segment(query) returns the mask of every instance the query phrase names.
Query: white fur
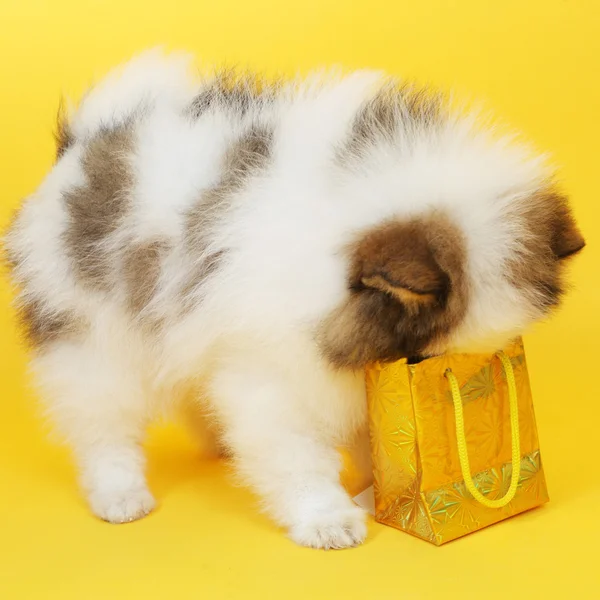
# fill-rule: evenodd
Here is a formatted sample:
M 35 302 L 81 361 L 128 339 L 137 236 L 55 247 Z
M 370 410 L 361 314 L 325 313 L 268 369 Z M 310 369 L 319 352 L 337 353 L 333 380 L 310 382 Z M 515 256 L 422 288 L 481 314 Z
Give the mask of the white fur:
M 141 54 L 124 65 L 113 70 L 83 99 L 72 121 L 72 128 L 75 136 L 82 139 L 90 137 L 102 127 L 123 123 L 137 111 L 151 109 L 157 106 L 167 106 L 174 110 L 183 108 L 191 99 L 193 90 L 188 74 L 192 57 L 184 54 L 165 56 L 160 50 L 156 49 Z
M 238 118 L 214 110 L 194 122 L 184 110 L 192 95 L 185 58 L 148 53 L 110 75 L 86 97 L 72 121 L 76 141 L 27 204 L 8 242 L 13 251 L 25 259 L 16 275 L 32 296 L 42 297 L 49 311 L 75 307 L 91 325 L 84 341 L 58 341 L 37 355 L 32 365 L 50 411 L 74 448 L 93 512 L 106 520 L 120 522 L 138 518 L 153 509 L 154 501 L 146 487 L 141 442 L 147 422 L 177 401 L 183 388 L 194 388 L 222 427 L 226 444 L 233 449 L 241 476 L 258 492 L 270 514 L 301 544 L 319 547 L 343 547 L 362 542 L 366 532 L 362 512 L 353 505 L 339 483 L 338 445 L 349 443 L 365 421 L 364 385 L 360 373 L 334 371 L 320 358 L 312 328 L 346 297 L 346 263 L 341 250 L 357 232 L 395 216 L 416 215 L 432 208 L 444 208 L 464 231 L 468 245 L 468 270 L 473 292 L 467 318 L 447 347 L 469 348 L 484 339 L 486 349 L 504 341 L 537 316 L 496 268 L 514 252 L 514 232 L 500 217 L 511 200 L 536 188 L 546 175 L 541 165 L 510 145 L 493 141 L 475 131 L 468 119 L 452 119 L 434 135 L 425 131 L 409 132 L 414 151 L 405 155 L 389 146 L 375 147 L 356 169 L 344 170 L 331 165 L 360 105 L 377 88 L 378 74 L 360 73 L 328 83 L 312 83 L 286 90 L 272 107 Z M 80 156 L 87 140 L 102 127 L 122 123 L 142 108 L 143 115 L 136 129 L 136 149 L 132 159 L 136 182 L 132 195 L 134 209 L 112 243 L 131 235 L 140 240 L 162 235 L 174 243 L 164 265 L 159 290 L 148 310 L 167 319 L 165 336 L 148 339 L 134 327 L 123 306 L 123 291 L 118 281 L 112 294 L 88 291 L 73 279 L 61 236 L 68 223 L 60 193 L 81 181 Z M 181 248 L 184 210 L 219 179 L 222 158 L 229 143 L 254 121 L 275 127 L 274 156 L 268 174 L 244 189 L 215 234 L 210 250 L 229 249 L 227 262 L 200 292 L 203 302 L 184 318 L 176 317 L 176 289 L 191 267 Z

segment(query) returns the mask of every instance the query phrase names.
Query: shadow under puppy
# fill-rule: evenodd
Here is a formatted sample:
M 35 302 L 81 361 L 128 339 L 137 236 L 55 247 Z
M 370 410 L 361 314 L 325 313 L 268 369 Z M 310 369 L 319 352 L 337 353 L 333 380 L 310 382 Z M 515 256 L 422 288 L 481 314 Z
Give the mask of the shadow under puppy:
M 224 72 L 197 81 L 188 76 L 188 57 L 147 52 L 112 72 L 87 94 L 76 111 L 60 122 L 57 162 L 40 186 L 21 206 L 5 239 L 19 308 L 31 342 L 33 373 L 51 417 L 72 446 L 92 512 L 116 524 L 141 518 L 156 506 L 145 480 L 142 442 L 148 421 L 190 396 L 219 433 L 219 443 L 233 456 L 240 477 L 257 492 L 269 514 L 301 545 L 339 549 L 361 543 L 366 536 L 365 516 L 341 488 L 338 446 L 350 443 L 367 426 L 363 369 L 367 363 L 456 351 L 488 351 L 500 347 L 560 303 L 564 260 L 585 246 L 565 200 L 551 183 L 551 172 L 523 147 L 478 128 L 473 117 L 453 113 L 437 95 L 369 72 L 277 84 Z

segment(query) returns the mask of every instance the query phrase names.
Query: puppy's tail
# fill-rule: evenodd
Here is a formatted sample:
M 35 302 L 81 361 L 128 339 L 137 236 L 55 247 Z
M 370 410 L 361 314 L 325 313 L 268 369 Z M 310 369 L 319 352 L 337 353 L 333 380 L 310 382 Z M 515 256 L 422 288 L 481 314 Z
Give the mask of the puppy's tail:
M 177 53 L 168 54 L 157 48 L 142 53 L 112 70 L 86 93 L 77 109 L 69 109 L 63 99 L 59 106 L 55 136 L 57 147 L 57 158 L 61 157 L 67 149 L 80 140 L 88 139 L 104 129 L 116 127 L 160 105 L 170 107 L 176 110 L 184 107 L 191 101 L 194 92 L 192 79 L 189 74 L 192 58 L 189 54 Z
M 61 97 L 57 113 L 56 122 L 56 127 L 54 133 L 54 137 L 56 145 L 56 160 L 58 161 L 66 151 L 69 148 L 74 144 L 75 138 L 70 126 L 65 105 L 65 101 L 64 97 Z

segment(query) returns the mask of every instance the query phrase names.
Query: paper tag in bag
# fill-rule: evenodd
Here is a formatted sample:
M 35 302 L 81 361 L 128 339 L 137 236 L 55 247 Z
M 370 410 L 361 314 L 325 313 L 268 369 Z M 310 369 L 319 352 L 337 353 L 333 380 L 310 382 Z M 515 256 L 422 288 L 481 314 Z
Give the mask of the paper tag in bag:
M 353 497 L 353 501 L 359 506 L 364 509 L 373 516 L 375 515 L 374 489 L 372 485 Z

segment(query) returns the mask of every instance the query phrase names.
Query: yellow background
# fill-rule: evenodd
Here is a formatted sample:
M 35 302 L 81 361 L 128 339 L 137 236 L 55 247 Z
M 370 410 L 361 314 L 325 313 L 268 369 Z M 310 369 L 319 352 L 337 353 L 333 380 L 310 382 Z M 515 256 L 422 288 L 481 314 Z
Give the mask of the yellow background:
M 79 495 L 67 452 L 48 441 L 26 386 L 25 361 L 8 309 L 9 291 L 4 281 L 0 288 L 0 598 L 30 598 L 358 598 L 599 598 L 600 576 L 597 561 L 600 530 L 599 372 L 600 297 L 599 270 L 600 208 L 598 154 L 600 135 L 600 3 L 596 0 L 400 0 L 352 2 L 325 0 L 198 0 L 155 2 L 136 0 L 0 0 L 0 226 L 21 197 L 35 189 L 53 160 L 53 144 L 50 134 L 60 92 L 78 97 L 92 80 L 135 51 L 157 44 L 192 50 L 205 62 L 235 61 L 269 71 L 292 72 L 335 63 L 350 67 L 375 67 L 455 89 L 459 95 L 482 98 L 487 106 L 555 156 L 589 246 L 572 264 L 574 291 L 559 314 L 525 337 L 551 504 L 440 548 L 371 522 L 367 544 L 356 550 L 327 553 L 298 548 L 255 510 L 250 493 L 229 485 L 224 464 L 200 462 L 190 441 L 177 429 L 159 429 L 150 440 L 149 477 L 162 508 L 148 519 L 129 525 L 113 527 L 91 518 Z

